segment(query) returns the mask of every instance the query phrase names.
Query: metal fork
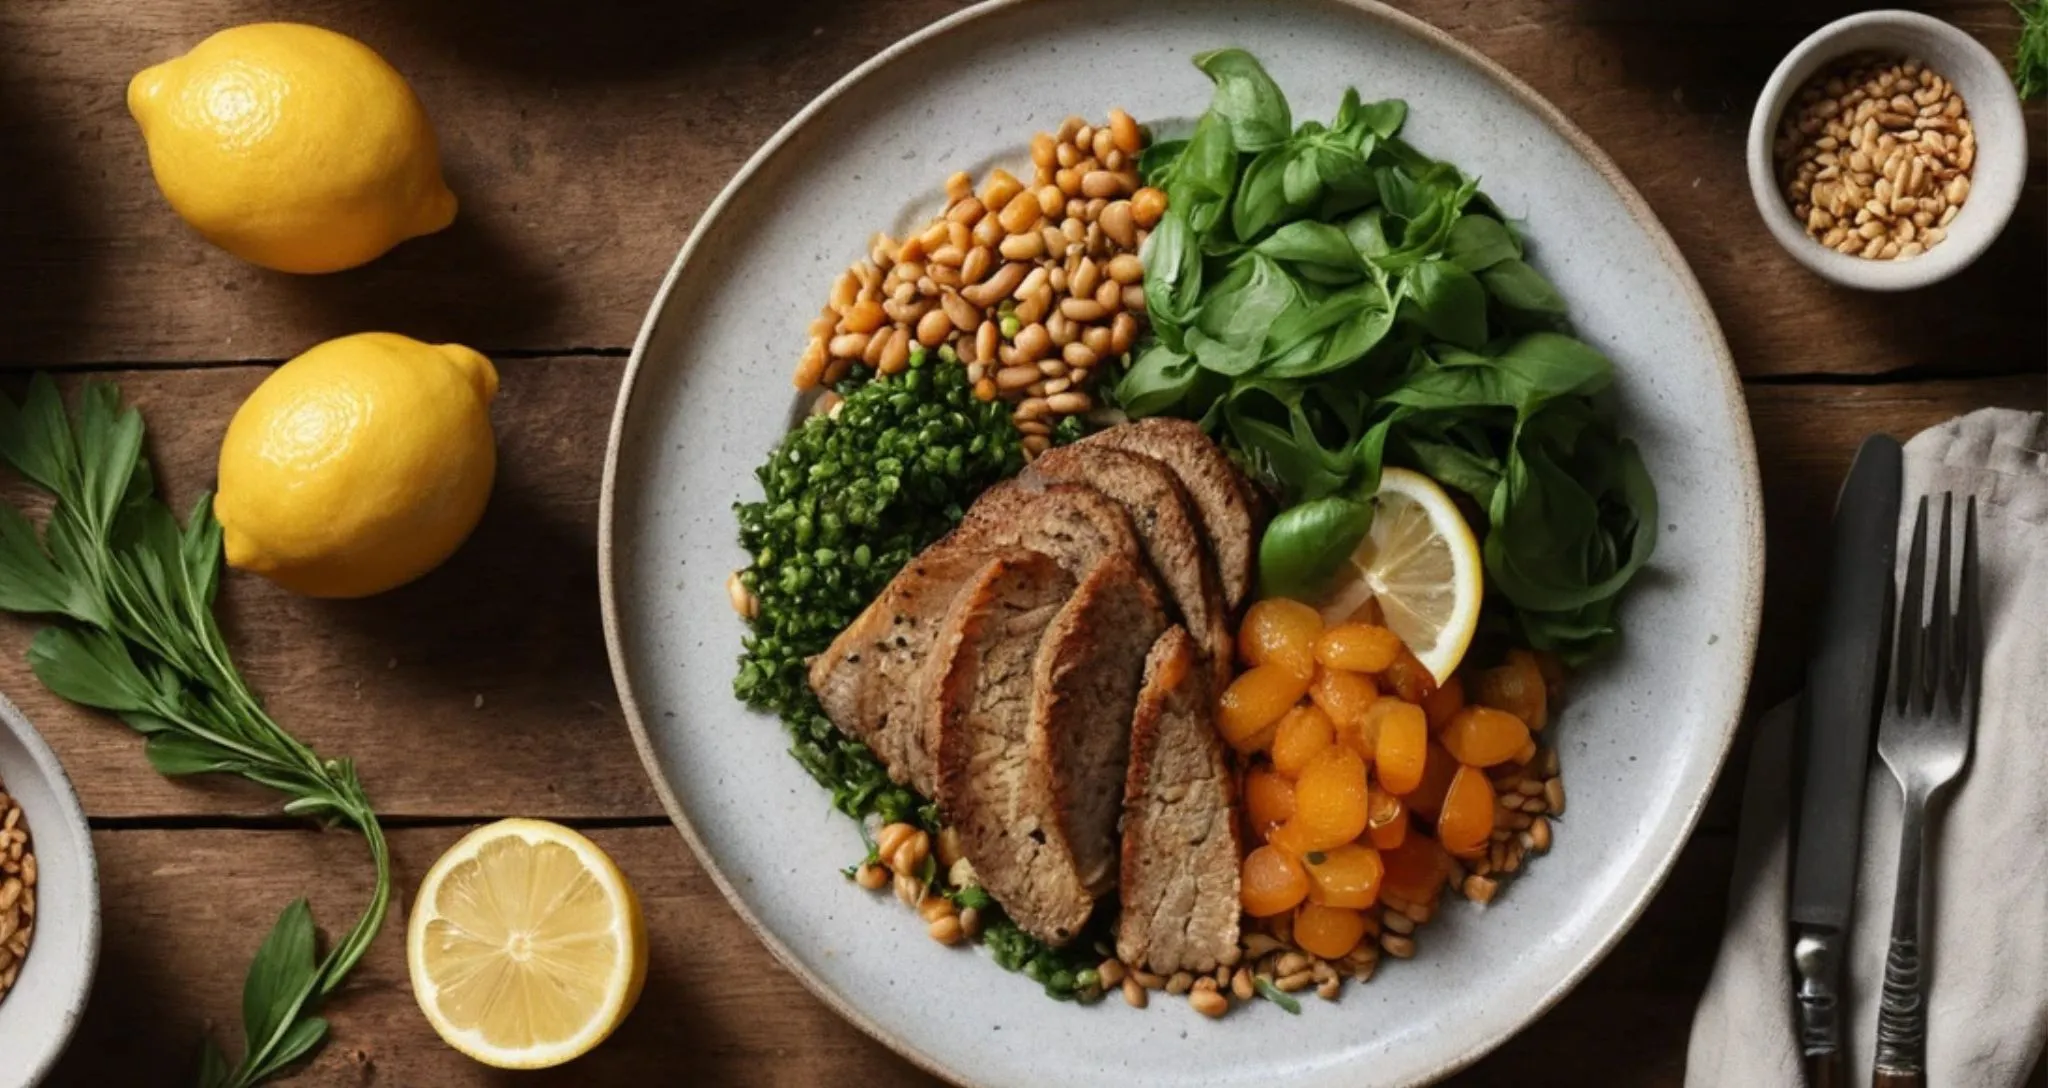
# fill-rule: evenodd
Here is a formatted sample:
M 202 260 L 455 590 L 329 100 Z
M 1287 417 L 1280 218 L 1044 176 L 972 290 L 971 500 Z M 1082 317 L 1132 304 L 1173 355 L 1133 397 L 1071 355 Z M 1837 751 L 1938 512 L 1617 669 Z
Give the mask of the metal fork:
M 1958 591 L 1951 600 L 1953 494 L 1944 494 L 1931 600 L 1926 596 L 1929 499 L 1920 498 L 1895 630 L 1892 695 L 1885 703 L 1878 739 L 1878 752 L 1899 783 L 1903 794 L 1902 832 L 1891 933 L 1882 989 L 1873 1082 L 1874 1088 L 1922 1088 L 1925 1076 L 1926 1005 L 1923 989 L 1920 937 L 1921 884 L 1928 807 L 1957 777 L 1967 761 L 1976 720 L 1982 649 L 1975 501 L 1971 496 L 1964 510 Z

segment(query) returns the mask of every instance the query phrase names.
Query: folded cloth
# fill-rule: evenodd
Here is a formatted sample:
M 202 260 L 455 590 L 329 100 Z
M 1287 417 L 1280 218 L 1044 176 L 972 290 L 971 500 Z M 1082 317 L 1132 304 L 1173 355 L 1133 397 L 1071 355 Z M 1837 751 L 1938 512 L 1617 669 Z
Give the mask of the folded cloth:
M 1977 496 L 1986 658 L 1973 754 L 1955 791 L 1931 809 L 1923 938 L 1929 1006 L 1926 1084 L 1940 1088 L 2017 1088 L 2041 1059 L 2048 1034 L 2048 416 L 1990 408 L 1930 429 L 1907 443 L 1899 562 L 1904 569 L 1917 497 L 1949 491 Z M 1746 783 L 1726 932 L 1692 1028 L 1687 1065 L 1687 1088 L 1771 1088 L 1801 1084 L 1804 1068 L 1795 1026 L 1788 906 L 1794 708 L 1790 702 L 1768 712 L 1758 726 Z M 1844 963 L 1844 1040 L 1850 1084 L 1869 1084 L 1900 834 L 1900 791 L 1887 768 L 1872 754 L 1856 899 Z

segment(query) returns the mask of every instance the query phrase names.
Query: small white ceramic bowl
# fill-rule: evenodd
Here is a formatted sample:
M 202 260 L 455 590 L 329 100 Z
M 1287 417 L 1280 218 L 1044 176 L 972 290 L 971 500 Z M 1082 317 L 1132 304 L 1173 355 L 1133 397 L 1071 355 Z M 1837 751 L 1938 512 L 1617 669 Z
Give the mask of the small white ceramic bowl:
M 1795 259 L 1825 278 L 1845 286 L 1882 291 L 1908 290 L 1941 281 L 1967 266 L 1985 250 L 2006 225 L 2020 197 L 2027 161 L 2026 133 L 2017 94 L 2003 63 L 1976 39 L 1946 22 L 1913 11 L 1879 10 L 1850 16 L 1826 25 L 1796 46 L 1777 67 L 1759 96 L 1750 125 L 1747 150 L 1748 175 L 1757 208 L 1774 236 Z M 1919 256 L 1902 260 L 1872 260 L 1833 251 L 1807 235 L 1777 185 L 1773 146 L 1782 115 L 1808 78 L 1839 58 L 1864 51 L 1916 57 L 1952 83 L 1963 98 L 1978 141 L 1969 194 L 1942 241 Z
M 54 754 L 11 702 L 0 696 L 0 781 L 21 807 L 37 863 L 35 929 L 13 990 L 0 999 L 0 1088 L 27 1088 L 40 1082 L 60 1056 L 86 1006 L 99 954 L 99 897 L 95 857 L 87 823 L 77 798 Z

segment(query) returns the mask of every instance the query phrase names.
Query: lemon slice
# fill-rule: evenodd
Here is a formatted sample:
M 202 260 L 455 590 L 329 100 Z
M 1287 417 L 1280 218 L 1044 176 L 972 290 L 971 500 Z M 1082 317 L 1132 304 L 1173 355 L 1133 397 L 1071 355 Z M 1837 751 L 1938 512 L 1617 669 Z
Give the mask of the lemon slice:
M 1369 534 L 1343 566 L 1321 612 L 1328 625 L 1355 619 L 1376 601 L 1383 625 L 1393 630 L 1440 683 L 1448 679 L 1464 656 L 1477 626 L 1483 592 L 1483 565 L 1478 542 L 1451 498 L 1431 479 L 1409 469 L 1385 468 L 1373 502 L 1376 508 Z
M 644 925 L 638 902 L 622 873 L 599 847 L 571 829 L 545 821 L 511 818 L 475 830 L 449 849 L 427 873 L 416 899 L 408 926 L 407 958 L 415 1000 L 446 1043 L 481 1062 L 499 1068 L 528 1069 L 555 1066 L 584 1054 L 606 1038 L 629 1013 L 644 983 L 647 961 Z

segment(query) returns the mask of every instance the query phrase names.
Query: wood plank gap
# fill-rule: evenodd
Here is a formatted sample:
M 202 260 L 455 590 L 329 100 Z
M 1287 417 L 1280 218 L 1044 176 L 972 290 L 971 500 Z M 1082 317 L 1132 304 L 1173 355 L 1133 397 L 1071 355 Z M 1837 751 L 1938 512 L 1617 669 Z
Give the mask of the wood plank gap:
M 2042 360 L 2029 365 L 2017 365 L 2009 369 L 1975 366 L 1946 367 L 1921 365 L 1877 373 L 1847 373 L 1807 372 L 1757 375 L 1743 378 L 1744 387 L 1794 387 L 1798 386 L 1873 387 L 1901 385 L 1919 382 L 1960 382 L 2001 380 L 2040 374 Z

